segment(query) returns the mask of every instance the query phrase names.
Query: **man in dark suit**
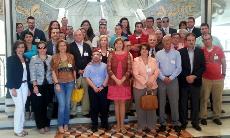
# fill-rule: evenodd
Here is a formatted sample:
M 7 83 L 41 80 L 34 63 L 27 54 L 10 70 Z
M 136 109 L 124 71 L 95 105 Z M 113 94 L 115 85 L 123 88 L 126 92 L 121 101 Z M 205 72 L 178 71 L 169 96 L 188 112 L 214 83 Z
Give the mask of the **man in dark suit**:
M 46 38 L 44 33 L 43 31 L 36 28 L 35 27 L 35 18 L 33 16 L 29 16 L 27 19 L 28 29 L 27 29 L 24 31 L 23 31 L 21 35 L 23 36 L 23 33 L 27 31 L 28 31 L 32 32 L 33 36 L 33 44 L 35 44 L 41 41 L 45 41 L 46 43 Z
M 191 96 L 191 109 L 192 107 L 191 114 L 192 127 L 197 130 L 201 132 L 201 128 L 199 125 L 199 103 L 200 91 L 202 83 L 202 75 L 205 69 L 205 60 L 203 51 L 199 48 L 195 46 L 195 41 L 196 39 L 194 33 L 190 33 L 186 36 L 186 39 L 187 47 L 179 50 L 181 56 L 182 71 L 179 76 L 180 96 L 179 101 L 180 112 L 179 110 L 181 124 L 182 124 L 181 128 L 184 129 L 186 128 L 188 119 L 188 98 L 190 94 Z
M 197 28 L 193 25 L 195 25 L 195 18 L 193 17 L 188 17 L 187 26 L 188 33 L 189 32 L 195 34 L 196 38 L 197 38 L 202 35 L 201 34 L 200 28 Z
M 157 38 L 155 34 L 150 34 L 148 38 L 148 43 L 150 47 L 149 53 L 149 57 L 150 56 L 154 58 L 155 58 L 156 52 L 157 52 L 162 49 L 158 49 L 160 48 L 156 47 L 157 43 Z
M 162 26 L 161 30 L 163 34 L 164 37 L 166 34 L 170 34 L 177 33 L 177 30 L 169 27 L 169 18 L 167 17 L 163 17 L 162 20 Z
M 83 33 L 79 29 L 74 32 L 74 39 L 75 41 L 71 43 L 69 49 L 71 54 L 73 54 L 75 60 L 76 70 L 77 73 L 76 74 L 78 79 L 77 82 L 81 82 L 82 86 L 84 90 L 84 95 L 82 101 L 82 114 L 87 117 L 91 117 L 89 115 L 89 101 L 88 90 L 88 86 L 84 77 L 83 79 L 82 76 L 84 72 L 84 70 L 88 63 L 91 62 L 92 52 L 90 46 L 86 43 L 83 42 L 84 36 L 83 38 Z M 72 102 L 72 106 L 71 115 L 76 115 L 76 104 Z
M 52 28 L 54 29 L 51 29 L 51 35 L 50 33 L 51 37 L 51 41 L 50 39 L 47 43 L 47 53 L 48 55 L 52 55 L 55 54 L 57 49 L 56 48 L 57 42 L 60 36 L 59 33 L 60 35 L 60 30 L 56 28 Z

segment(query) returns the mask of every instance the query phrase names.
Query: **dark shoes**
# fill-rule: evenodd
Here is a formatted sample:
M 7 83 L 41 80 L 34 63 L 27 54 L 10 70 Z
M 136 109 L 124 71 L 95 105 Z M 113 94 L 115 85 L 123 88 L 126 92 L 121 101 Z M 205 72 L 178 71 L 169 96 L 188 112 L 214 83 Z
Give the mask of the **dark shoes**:
M 201 119 L 200 123 L 203 125 L 207 125 L 207 123 L 206 119 Z
M 182 129 L 178 126 L 174 126 L 173 129 L 174 127 L 175 132 L 179 133 L 181 130 Z
M 182 124 L 181 126 L 181 130 L 185 130 L 187 128 L 187 124 Z
M 203 129 L 197 124 L 192 124 L 192 126 L 195 130 L 200 131 Z
M 98 130 L 99 129 L 95 126 L 94 126 L 91 128 L 92 132 L 97 132 Z
M 162 132 L 166 131 L 166 126 L 162 125 L 159 127 L 159 131 Z
M 218 125 L 222 125 L 222 121 L 221 123 L 220 119 L 214 119 L 213 122 Z

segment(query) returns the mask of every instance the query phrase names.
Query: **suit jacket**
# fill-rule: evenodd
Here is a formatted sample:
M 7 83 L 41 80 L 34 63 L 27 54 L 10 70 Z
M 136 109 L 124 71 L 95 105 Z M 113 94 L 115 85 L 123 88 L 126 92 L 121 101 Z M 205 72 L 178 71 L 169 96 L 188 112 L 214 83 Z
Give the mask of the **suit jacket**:
M 36 44 L 35 39 L 40 39 L 40 41 L 45 41 L 46 43 L 46 38 L 44 32 L 43 31 L 36 28 L 35 29 L 35 30 L 33 38 L 33 42 L 31 43 Z M 24 30 L 21 34 L 22 37 L 26 31 L 29 31 L 29 29 Z
M 47 54 L 49 55 L 53 55 L 54 53 L 53 48 L 53 44 L 51 40 L 47 42 Z
M 77 77 L 79 77 L 78 71 L 80 70 L 84 70 L 88 63 L 91 62 L 92 53 L 91 48 L 88 44 L 83 42 L 83 52 L 82 56 L 76 43 L 77 42 L 72 42 L 69 46 L 69 52 L 74 56 L 77 74 Z
M 23 75 L 23 66 L 18 56 L 16 55 L 14 55 L 7 58 L 6 66 L 7 74 L 7 78 L 6 87 L 10 89 L 15 88 L 15 89 L 19 89 L 21 86 L 23 79 L 22 81 Z M 27 73 L 27 81 L 28 83 L 30 79 L 29 70 L 29 65 L 28 60 L 25 60 Z
M 177 30 L 172 28 L 169 28 L 169 34 L 173 35 L 171 34 L 176 33 L 177 33 Z M 164 37 L 166 34 L 167 33 L 165 33 L 163 28 L 161 28 L 161 30 L 163 34 Z
M 195 46 L 194 52 L 193 69 L 192 73 L 191 74 L 191 69 L 189 56 L 187 48 L 183 48 L 179 50 L 179 51 L 181 55 L 181 59 L 182 71 L 179 76 L 179 82 L 181 87 L 185 87 L 186 86 L 191 85 L 199 87 L 202 85 L 202 75 L 205 70 L 205 60 L 203 51 L 200 48 L 196 47 Z M 193 75 L 197 76 L 197 77 L 192 84 L 187 83 L 186 78 L 189 75 Z
M 196 38 L 201 36 L 200 28 L 198 28 L 194 27 L 192 31 L 192 33 L 194 33 L 196 37 Z

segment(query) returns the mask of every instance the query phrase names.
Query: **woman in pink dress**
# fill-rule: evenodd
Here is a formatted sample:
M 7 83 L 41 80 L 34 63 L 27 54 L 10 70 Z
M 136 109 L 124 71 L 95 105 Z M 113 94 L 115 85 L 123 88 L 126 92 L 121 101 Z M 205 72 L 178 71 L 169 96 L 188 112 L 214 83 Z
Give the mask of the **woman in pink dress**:
M 124 42 L 121 38 L 117 38 L 114 43 L 115 51 L 109 54 L 108 61 L 107 65 L 108 65 L 109 80 L 108 85 L 108 99 L 113 100 L 115 104 L 115 112 L 117 123 L 116 129 L 119 133 L 120 129 L 124 134 L 126 131 L 124 127 L 125 108 L 125 104 L 126 100 L 131 99 L 131 88 L 129 80 L 129 77 L 131 73 L 131 59 L 130 54 L 126 51 L 124 51 Z

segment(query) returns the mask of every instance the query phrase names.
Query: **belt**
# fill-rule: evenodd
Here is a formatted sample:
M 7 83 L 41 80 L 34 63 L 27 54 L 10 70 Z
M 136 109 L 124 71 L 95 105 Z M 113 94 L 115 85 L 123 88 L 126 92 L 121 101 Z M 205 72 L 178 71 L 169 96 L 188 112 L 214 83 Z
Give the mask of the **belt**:
M 172 75 L 166 75 L 168 76 L 164 76 L 166 77 L 170 77 Z
M 28 80 L 23 80 L 22 83 L 26 83 L 27 81 Z

